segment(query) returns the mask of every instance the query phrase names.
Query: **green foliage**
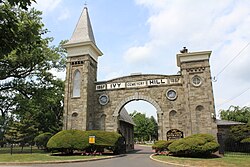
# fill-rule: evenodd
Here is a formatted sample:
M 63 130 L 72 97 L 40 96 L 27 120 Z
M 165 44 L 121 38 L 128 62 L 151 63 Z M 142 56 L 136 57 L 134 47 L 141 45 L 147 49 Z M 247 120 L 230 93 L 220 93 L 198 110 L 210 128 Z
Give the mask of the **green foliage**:
M 241 108 L 238 106 L 230 106 L 229 109 L 225 110 L 223 110 L 220 112 L 220 116 L 222 120 L 229 120 L 233 121 L 246 123 L 250 123 L 250 107 L 246 107 L 246 106 Z
M 26 144 L 33 144 L 33 140 L 36 135 L 38 131 L 34 125 L 35 124 L 32 120 L 26 119 L 19 121 L 13 121 L 9 124 L 7 132 L 5 135 L 7 142 L 13 144 L 13 143 L 17 143 L 23 147 Z
M 196 135 L 189 136 L 185 138 L 177 140 L 176 140 L 168 146 L 169 151 L 175 155 L 182 156 L 195 156 L 193 157 L 202 156 L 207 156 L 211 154 L 212 153 L 217 151 L 219 147 L 219 144 L 218 144 L 213 136 L 208 134 L 194 134 Z
M 168 151 L 168 146 L 174 141 L 172 140 L 167 141 L 163 140 L 160 140 L 156 142 L 155 143 L 152 147 L 153 150 L 154 148 L 156 152 Z
M 3 3 L 7 3 L 7 2 L 12 6 L 18 5 L 22 8 L 27 10 L 27 7 L 31 5 L 32 2 L 36 2 L 36 0 L 0 0 L 0 4 Z
M 32 128 L 37 130 L 33 135 L 33 136 L 39 133 L 48 132 L 55 133 L 61 130 L 62 124 L 63 100 L 64 86 L 64 82 L 55 78 L 51 72 L 52 70 L 55 71 L 63 70 L 65 67 L 65 51 L 61 46 L 64 42 L 61 43 L 59 47 L 49 47 L 49 42 L 51 42 L 53 38 L 42 38 L 47 31 L 42 23 L 41 12 L 34 9 L 24 10 L 23 7 L 29 6 L 33 0 L 25 0 L 21 1 L 17 0 L 8 0 L 0 2 L 0 72 L 0 129 L 2 133 L 0 135 L 0 141 L 5 141 L 4 137 L 8 130 L 7 126 L 11 125 L 13 120 L 18 121 L 20 126 L 26 122 L 32 123 Z M 21 133 L 21 128 L 17 128 L 19 134 L 25 134 L 24 129 Z M 30 141 L 24 140 L 25 141 L 31 143 L 34 137 L 29 137 Z M 32 132 L 30 129 L 30 134 L 27 136 L 32 136 Z
M 241 139 L 241 143 L 250 143 L 250 137 L 246 138 L 242 140 Z
M 130 115 L 135 123 L 136 125 L 134 129 L 134 134 L 136 139 L 140 141 L 144 141 L 156 139 L 158 138 L 158 126 L 156 120 L 155 121 L 154 117 L 148 118 L 147 119 L 146 114 L 143 114 L 136 111 L 133 112 L 135 113 L 130 114 Z
M 114 132 L 98 131 L 91 131 L 71 130 L 63 130 L 51 137 L 47 144 L 47 147 L 52 150 L 58 150 L 62 152 L 69 153 L 73 153 L 74 150 L 85 150 L 89 151 L 100 150 L 106 148 L 110 149 L 115 152 L 120 151 L 119 149 L 120 145 L 119 141 L 121 140 L 122 136 L 119 134 Z M 95 144 L 89 144 L 89 136 L 95 136 Z
M 88 147 L 88 143 L 86 143 L 86 141 L 85 132 L 80 130 L 64 130 L 59 132 L 50 138 L 47 144 L 47 147 L 52 150 L 56 150 L 67 153 L 73 153 L 74 150 L 83 150 L 87 148 Z
M 250 145 L 250 137 L 246 138 L 242 140 L 241 139 L 241 143 L 249 143 Z
M 238 143 L 243 140 L 243 139 L 248 138 L 250 137 L 250 125 L 248 124 L 244 124 L 246 125 L 242 125 L 232 126 L 230 129 L 229 138 L 235 142 L 239 142 Z
M 47 143 L 49 140 L 53 135 L 52 133 L 46 132 L 47 133 L 43 133 L 35 137 L 34 141 L 36 144 L 38 148 L 47 149 Z

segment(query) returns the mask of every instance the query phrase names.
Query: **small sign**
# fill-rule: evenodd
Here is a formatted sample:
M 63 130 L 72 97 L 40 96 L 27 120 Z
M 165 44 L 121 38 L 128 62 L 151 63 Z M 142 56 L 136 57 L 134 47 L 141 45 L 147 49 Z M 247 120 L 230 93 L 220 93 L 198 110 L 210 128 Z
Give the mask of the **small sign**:
M 89 136 L 89 144 L 95 144 L 95 136 Z
M 176 140 L 182 138 L 183 138 L 183 132 L 177 129 L 172 129 L 168 131 L 167 134 L 167 140 Z

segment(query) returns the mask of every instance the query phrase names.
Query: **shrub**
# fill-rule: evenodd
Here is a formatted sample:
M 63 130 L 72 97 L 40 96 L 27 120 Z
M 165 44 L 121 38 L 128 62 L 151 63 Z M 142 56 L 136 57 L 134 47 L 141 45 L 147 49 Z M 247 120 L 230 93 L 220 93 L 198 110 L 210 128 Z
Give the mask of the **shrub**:
M 246 139 L 241 140 L 241 143 L 250 143 L 250 137 L 248 138 L 244 138 Z
M 91 136 L 95 136 L 95 144 L 93 144 L 89 145 L 88 150 L 89 151 L 101 151 L 105 148 L 106 148 L 112 151 L 117 154 L 120 153 L 124 152 L 123 148 L 124 140 L 123 140 L 121 135 L 115 132 L 111 132 L 101 131 L 93 130 L 91 131 L 87 131 L 85 132 L 86 134 L 85 142 L 89 143 L 88 142 L 88 137 Z
M 83 150 L 87 148 L 88 146 L 88 142 L 85 141 L 85 132 L 80 130 L 65 130 L 58 132 L 58 133 L 51 137 L 47 144 L 47 147 L 52 150 L 57 150 L 68 154 L 72 154 L 74 150 Z
M 246 124 L 244 125 L 240 125 L 232 126 L 230 129 L 229 138 L 236 142 L 239 142 L 244 139 L 250 137 L 250 124 Z
M 34 140 L 38 148 L 46 149 L 47 151 L 47 143 L 49 140 L 53 135 L 52 133 L 46 132 L 47 133 L 43 133 L 37 136 L 36 136 Z
M 71 130 L 63 130 L 51 137 L 47 144 L 48 149 L 57 150 L 66 153 L 73 153 L 74 150 L 85 150 L 88 152 L 92 152 L 96 151 L 101 152 L 106 148 L 111 150 L 116 153 L 120 153 L 121 151 L 121 143 L 119 143 L 123 137 L 119 134 L 114 132 L 96 131 L 91 131 Z M 95 144 L 89 144 L 89 136 L 95 136 Z
M 172 154 L 180 156 L 189 156 L 194 157 L 207 156 L 211 154 L 212 153 L 217 151 L 219 147 L 219 144 L 218 144 L 213 136 L 208 134 L 194 134 L 196 135 L 189 136 L 185 138 L 177 140 L 170 144 L 168 147 L 169 150 Z
M 152 147 L 152 149 L 155 149 L 155 153 L 156 152 L 168 151 L 168 146 L 174 141 L 172 140 L 167 141 L 163 140 L 160 140 L 156 142 L 155 143 Z

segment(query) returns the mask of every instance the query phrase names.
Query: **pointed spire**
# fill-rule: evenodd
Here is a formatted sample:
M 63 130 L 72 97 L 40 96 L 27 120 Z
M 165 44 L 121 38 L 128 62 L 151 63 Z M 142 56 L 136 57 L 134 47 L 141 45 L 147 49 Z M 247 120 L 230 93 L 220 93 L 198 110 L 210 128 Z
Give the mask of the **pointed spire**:
M 62 46 L 66 49 L 67 49 L 68 55 L 68 57 L 78 56 L 89 55 L 97 62 L 98 61 L 98 57 L 103 55 L 103 54 L 100 49 L 96 45 L 94 36 L 90 20 L 87 7 L 84 7 L 84 8 L 76 26 L 76 27 L 71 38 L 67 43 Z
M 93 42 L 95 45 L 95 40 L 91 24 L 89 16 L 87 7 L 85 6 L 79 19 L 72 36 L 70 40 L 69 40 L 67 44 L 74 44 L 84 42 Z

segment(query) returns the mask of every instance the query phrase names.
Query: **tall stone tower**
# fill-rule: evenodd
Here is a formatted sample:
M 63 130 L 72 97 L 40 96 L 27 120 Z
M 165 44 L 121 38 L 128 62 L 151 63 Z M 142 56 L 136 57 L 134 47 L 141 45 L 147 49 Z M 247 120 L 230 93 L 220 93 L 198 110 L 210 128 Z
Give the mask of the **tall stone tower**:
M 89 16 L 87 7 L 84 8 L 76 26 L 71 38 L 64 46 L 68 53 L 67 59 L 66 70 L 65 92 L 64 103 L 64 129 L 70 129 L 89 130 L 93 129 L 94 113 L 91 112 L 91 106 L 93 106 L 94 98 L 95 84 L 97 76 L 97 69 L 98 57 L 102 55 L 102 53 L 96 45 L 92 28 Z
M 188 120 L 185 126 L 186 135 L 189 135 L 201 133 L 208 133 L 216 135 L 217 131 L 217 126 L 215 120 L 215 113 L 214 104 L 212 83 L 211 76 L 209 61 L 211 53 L 211 51 L 204 51 L 202 52 L 194 52 L 188 53 L 188 52 L 177 54 L 177 64 L 181 70 L 181 74 L 183 78 L 183 102 L 186 113 L 184 120 Z

